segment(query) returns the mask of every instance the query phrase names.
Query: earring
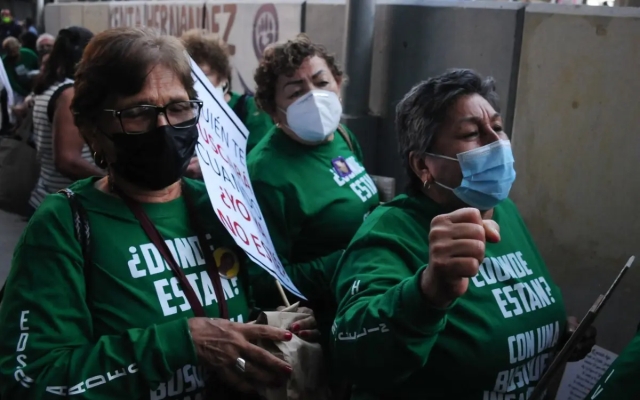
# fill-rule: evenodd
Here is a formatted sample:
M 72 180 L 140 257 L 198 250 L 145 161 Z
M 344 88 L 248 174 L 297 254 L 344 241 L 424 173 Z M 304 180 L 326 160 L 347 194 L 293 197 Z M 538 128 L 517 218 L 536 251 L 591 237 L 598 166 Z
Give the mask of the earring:
M 430 184 L 427 179 L 423 183 L 423 187 L 424 189 L 429 190 L 431 185 Z
M 97 152 L 94 152 L 93 156 L 94 162 L 95 160 L 96 165 L 102 169 L 106 169 L 108 165 L 102 156 L 98 156 Z

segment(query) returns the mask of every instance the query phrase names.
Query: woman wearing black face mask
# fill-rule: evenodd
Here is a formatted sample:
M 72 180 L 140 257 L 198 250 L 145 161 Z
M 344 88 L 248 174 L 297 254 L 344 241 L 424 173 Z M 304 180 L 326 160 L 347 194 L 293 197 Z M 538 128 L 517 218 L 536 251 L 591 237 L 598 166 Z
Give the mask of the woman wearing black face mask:
M 72 106 L 77 126 L 93 150 L 97 164 L 108 170 L 108 177 L 82 180 L 69 187 L 86 215 L 72 213 L 67 198 L 60 194 L 47 197 L 30 222 L 17 248 L 0 313 L 0 397 L 5 398 L 36 398 L 46 392 L 61 395 L 81 394 L 82 399 L 201 398 L 206 381 L 213 397 L 241 399 L 236 391 L 250 392 L 255 385 L 281 385 L 293 370 L 288 364 L 250 343 L 260 337 L 283 342 L 292 339 L 292 332 L 267 326 L 241 323 L 249 320 L 249 297 L 243 272 L 246 256 L 238 249 L 213 212 L 203 183 L 181 178 L 193 154 L 198 134 L 196 124 L 202 103 L 197 100 L 188 60 L 178 39 L 160 36 L 146 29 L 123 28 L 106 31 L 96 36 L 88 45 L 77 71 Z M 306 335 L 315 323 L 312 316 L 299 322 Z M 86 226 L 81 220 L 87 220 L 90 230 L 81 229 L 77 240 L 73 233 L 76 225 Z M 28 342 L 22 338 L 28 329 Z M 222 263 L 225 271 L 215 270 Z

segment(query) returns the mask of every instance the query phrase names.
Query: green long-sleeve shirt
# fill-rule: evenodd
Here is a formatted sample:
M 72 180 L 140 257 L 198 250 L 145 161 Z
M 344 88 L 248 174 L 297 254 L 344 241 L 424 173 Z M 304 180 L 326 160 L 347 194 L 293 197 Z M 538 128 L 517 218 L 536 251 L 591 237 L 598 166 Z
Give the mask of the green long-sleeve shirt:
M 72 188 L 87 211 L 91 229 L 91 267 L 85 271 L 80 245 L 74 236 L 72 216 L 68 200 L 62 195 L 49 195 L 31 219 L 16 248 L 0 314 L 0 398 L 5 399 L 57 399 L 69 394 L 88 400 L 107 399 L 200 399 L 206 376 L 198 361 L 187 322 L 194 315 L 178 281 L 123 201 L 94 188 L 94 178 L 76 182 Z M 227 252 L 242 269 L 244 257 L 215 216 L 203 183 L 186 179 L 186 189 L 192 193 L 198 211 L 210 237 L 210 243 L 200 244 L 195 233 L 189 226 L 187 210 L 182 197 L 166 203 L 142 205 L 159 231 L 203 304 L 208 317 L 218 317 L 218 305 L 211 280 L 206 272 L 203 251 L 213 251 L 218 260 Z M 236 321 L 247 321 L 249 311 L 244 289 L 237 278 L 222 280 L 230 317 Z
M 635 400 L 640 399 L 640 330 L 636 335 L 623 351 L 604 374 L 599 381 L 593 388 L 591 392 L 584 400 Z
M 507 199 L 495 208 L 493 218 L 501 227 L 501 242 L 486 245 L 486 257 L 477 276 L 469 280 L 468 291 L 447 309 L 435 309 L 426 302 L 420 290 L 420 277 L 429 259 L 429 231 L 432 218 L 444 211 L 424 195 L 409 197 L 402 195 L 376 210 L 368 217 L 341 259 L 332 283 L 339 303 L 338 313 L 332 329 L 332 341 L 335 348 L 336 366 L 345 378 L 350 379 L 355 385 L 354 399 L 389 399 L 524 400 L 551 360 L 555 347 L 565 328 L 565 310 L 560 292 L 549 276 L 547 269 L 513 203 Z
M 339 257 L 367 215 L 379 202 L 376 188 L 362 165 L 362 152 L 355 137 L 349 132 L 354 148 L 353 152 L 337 130 L 332 141 L 316 146 L 303 145 L 293 140 L 275 127 L 248 157 L 248 167 L 252 185 L 277 253 L 285 269 L 298 289 L 311 301 L 323 301 L 331 297 L 329 284 Z M 251 266 L 252 284 L 256 301 L 263 307 L 276 307 L 282 304 L 273 280 L 262 268 Z

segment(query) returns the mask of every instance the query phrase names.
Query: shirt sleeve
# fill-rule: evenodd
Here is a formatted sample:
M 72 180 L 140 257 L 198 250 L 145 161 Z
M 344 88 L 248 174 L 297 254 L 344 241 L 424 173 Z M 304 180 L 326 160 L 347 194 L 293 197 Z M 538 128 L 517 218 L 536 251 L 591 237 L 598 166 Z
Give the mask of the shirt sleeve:
M 294 284 L 310 301 L 324 298 L 329 290 L 330 281 L 338 261 L 343 252 L 342 250 L 327 255 L 307 262 L 293 263 L 289 261 L 292 250 L 292 244 L 301 230 L 303 217 L 298 206 L 287 204 L 287 197 L 282 189 L 273 186 L 261 181 L 253 181 L 252 185 L 276 252 L 284 268 Z M 272 308 L 280 304 L 275 304 L 273 299 L 278 297 L 278 291 L 273 277 L 256 264 L 251 265 L 251 282 L 254 298 L 258 306 L 266 308 Z
M 354 239 L 339 262 L 332 284 L 339 306 L 332 330 L 332 341 L 336 358 L 336 366 L 344 376 L 360 387 L 383 393 L 387 389 L 399 384 L 427 363 L 432 347 L 446 324 L 447 313 L 453 305 L 446 309 L 433 308 L 424 300 L 420 288 L 420 277 L 426 266 L 413 273 L 410 267 L 409 239 L 389 233 L 369 232 L 364 236 Z
M 91 309 L 86 300 L 87 294 L 80 245 L 72 234 L 71 213 L 66 199 L 61 196 L 49 196 L 32 218 L 15 251 L 4 300 L 0 309 L 0 324 L 2 331 L 0 338 L 0 397 L 8 399 L 46 399 L 69 395 L 79 395 L 82 399 L 133 398 L 147 397 L 150 390 L 170 379 L 174 372 L 185 365 L 198 363 L 186 318 L 142 328 L 128 329 L 116 335 L 94 336 Z

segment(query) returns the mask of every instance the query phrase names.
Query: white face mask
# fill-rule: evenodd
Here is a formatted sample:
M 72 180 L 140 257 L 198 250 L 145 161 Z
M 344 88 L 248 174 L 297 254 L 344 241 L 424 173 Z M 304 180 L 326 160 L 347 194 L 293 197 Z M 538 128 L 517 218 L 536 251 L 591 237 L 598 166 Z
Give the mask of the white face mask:
M 342 112 L 342 106 L 338 97 L 334 92 L 323 90 L 313 90 L 302 96 L 289 106 L 286 111 L 282 110 L 286 115 L 288 127 L 301 139 L 307 142 L 315 143 L 324 141 L 329 136 L 338 128 Z

